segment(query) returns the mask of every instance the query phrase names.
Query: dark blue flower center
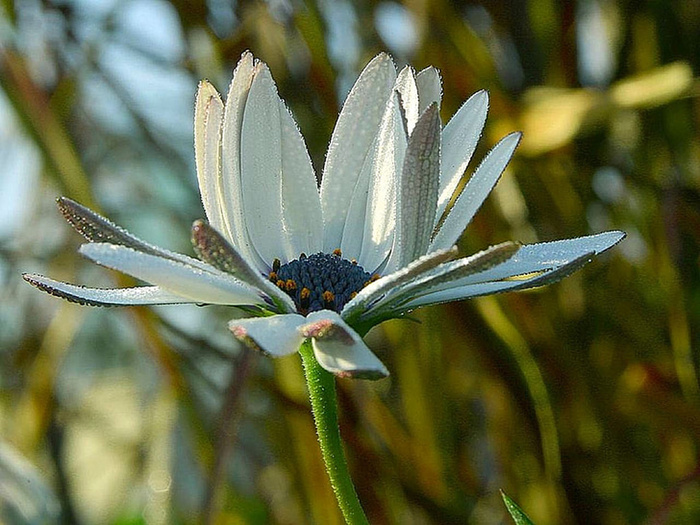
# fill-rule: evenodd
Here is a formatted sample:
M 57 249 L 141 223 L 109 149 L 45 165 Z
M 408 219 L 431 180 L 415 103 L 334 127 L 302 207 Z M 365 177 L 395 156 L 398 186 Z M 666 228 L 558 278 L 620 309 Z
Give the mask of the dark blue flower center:
M 302 253 L 299 257 L 281 266 L 279 259 L 274 261 L 268 278 L 291 297 L 300 313 L 305 315 L 311 312 L 326 309 L 340 312 L 347 302 L 353 298 L 362 288 L 380 277 L 366 272 L 356 261 L 352 261 L 342 258 L 340 250 L 336 250 L 331 254 L 319 252 L 308 256 Z

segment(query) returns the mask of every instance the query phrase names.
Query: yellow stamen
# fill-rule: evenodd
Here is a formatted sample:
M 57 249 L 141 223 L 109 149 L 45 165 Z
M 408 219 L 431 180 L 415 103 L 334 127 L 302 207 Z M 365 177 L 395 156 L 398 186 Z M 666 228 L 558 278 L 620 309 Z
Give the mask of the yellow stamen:
M 322 295 L 324 302 L 324 306 L 327 308 L 334 308 L 335 296 L 331 291 L 325 290 Z
M 297 287 L 297 286 L 296 282 L 292 279 L 288 279 L 284 284 L 285 289 L 288 293 L 296 291 Z
M 299 304 L 302 312 L 306 312 L 308 310 L 310 303 L 310 298 L 311 292 L 309 288 L 305 287 L 300 291 L 299 298 Z

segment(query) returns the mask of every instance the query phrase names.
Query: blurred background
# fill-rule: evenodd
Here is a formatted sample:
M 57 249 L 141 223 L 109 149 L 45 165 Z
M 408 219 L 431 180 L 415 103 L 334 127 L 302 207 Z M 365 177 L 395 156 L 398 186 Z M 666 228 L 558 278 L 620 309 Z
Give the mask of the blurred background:
M 358 493 L 373 524 L 511 524 L 497 490 L 504 489 L 539 524 L 700 523 L 700 390 L 698 380 L 700 309 L 700 3 L 693 1 L 533 0 L 456 3 L 444 0 L 360 1 L 17 0 L 1 2 L 0 28 L 0 521 L 10 524 L 342 523 L 320 459 L 298 356 L 274 361 L 241 350 L 226 331 L 225 320 L 241 314 L 234 309 L 187 306 L 118 309 L 79 307 L 38 292 L 21 280 L 23 270 L 98 287 L 125 284 L 125 278 L 82 260 L 76 252 L 82 239 L 60 218 L 54 199 L 63 194 L 94 208 L 148 241 L 188 254 L 191 221 L 203 216 L 194 173 L 192 126 L 194 96 L 198 80 L 206 77 L 225 93 L 235 63 L 246 48 L 267 62 L 307 141 L 318 171 L 341 103 L 363 65 L 380 50 L 390 51 L 398 65 L 435 66 L 443 72 L 443 122 L 478 88 L 490 90 L 491 110 L 476 161 L 505 133 L 521 129 L 525 136 L 512 164 L 461 240 L 461 252 L 469 253 L 509 239 L 532 243 L 620 228 L 628 233 L 624 242 L 567 280 L 544 289 L 424 309 L 414 316 L 421 322 L 391 321 L 372 331 L 366 339 L 391 370 L 391 378 L 377 382 L 339 380 L 341 426 Z

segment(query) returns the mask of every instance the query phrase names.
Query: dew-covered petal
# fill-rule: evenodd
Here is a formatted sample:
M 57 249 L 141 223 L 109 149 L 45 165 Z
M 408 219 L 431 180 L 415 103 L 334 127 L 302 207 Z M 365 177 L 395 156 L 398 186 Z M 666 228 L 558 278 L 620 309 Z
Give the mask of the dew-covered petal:
M 257 73 L 254 77 L 248 96 L 244 113 L 241 135 L 241 181 L 247 231 L 258 255 L 268 264 L 276 258 L 284 258 L 285 237 L 282 228 L 281 183 L 282 159 L 282 147 L 280 105 L 275 84 L 265 63 L 259 62 L 256 66 Z
M 343 227 L 343 230 L 340 247 L 346 259 L 359 259 L 361 253 L 364 236 L 366 211 L 367 211 L 369 190 L 372 170 L 374 165 L 374 152 L 371 152 L 366 158 L 356 182 L 350 202 L 347 215 L 347 219 Z
M 589 262 L 593 257 L 602 253 L 622 240 L 626 234 L 619 231 L 611 231 L 589 236 L 521 246 L 512 257 L 501 263 L 479 272 L 431 286 L 422 286 L 419 280 L 412 288 L 401 293 L 404 303 L 412 308 L 418 305 L 433 304 L 436 297 L 441 302 L 505 291 L 513 291 L 552 283 L 561 279 Z M 445 266 L 455 265 L 461 261 L 455 261 Z
M 346 304 L 341 313 L 343 318 L 351 322 L 368 309 L 379 299 L 393 289 L 397 289 L 443 263 L 450 260 L 456 256 L 458 250 L 454 247 L 448 250 L 439 250 L 423 256 L 401 269 L 369 284 L 364 288 L 350 301 Z
M 199 220 L 194 222 L 192 229 L 192 242 L 197 255 L 215 268 L 223 272 L 231 274 L 240 280 L 266 293 L 277 305 L 284 312 L 294 312 L 296 308 L 290 297 L 269 281 L 241 255 L 237 251 L 223 236 L 205 221 Z
M 391 256 L 385 270 L 388 274 L 404 266 L 426 253 L 433 229 L 438 193 L 440 162 L 440 139 L 441 125 L 437 104 L 433 103 L 421 116 L 414 128 L 408 142 L 399 184 L 399 191 L 396 233 Z
M 172 252 L 148 243 L 142 240 L 98 214 L 70 199 L 65 197 L 60 197 L 57 201 L 59 209 L 68 222 L 88 241 L 96 243 L 107 243 L 124 246 L 148 254 L 180 262 L 184 264 L 206 269 L 207 265 L 198 260 L 179 253 Z
M 264 304 L 264 301 L 257 291 L 241 282 L 218 271 L 212 267 L 208 271 L 172 260 L 144 253 L 122 246 L 100 243 L 92 243 L 81 246 L 80 253 L 101 265 L 127 274 L 199 303 L 238 305 L 247 305 Z
M 440 109 L 442 94 L 442 86 L 439 72 L 436 68 L 429 66 L 419 72 L 416 76 L 416 83 L 418 91 L 419 105 L 418 111 L 421 115 L 434 101 Z
M 364 213 L 360 216 L 349 216 L 348 211 L 360 172 L 367 156 L 371 154 L 376 135 L 396 78 L 396 72 L 391 58 L 383 53 L 376 56 L 364 69 L 345 100 L 329 144 L 321 185 L 321 200 L 324 224 L 324 251 L 329 253 L 340 246 L 346 221 L 364 221 Z
M 528 278 L 508 280 L 481 282 L 459 286 L 449 287 L 445 289 L 425 294 L 410 300 L 395 309 L 396 312 L 405 312 L 423 306 L 438 304 L 510 291 L 514 291 L 543 286 L 554 283 L 566 277 L 592 260 L 595 254 L 590 252 L 569 261 L 565 264 Z
M 464 284 L 500 280 L 528 274 L 535 272 L 542 272 L 562 266 L 588 253 L 599 254 L 610 248 L 622 240 L 626 234 L 619 231 L 610 231 L 597 234 L 575 238 L 526 245 L 522 245 L 513 256 L 506 261 L 484 271 L 469 275 L 459 280 L 457 284 Z
M 124 306 L 178 304 L 193 303 L 194 301 L 172 293 L 155 286 L 147 286 L 111 289 L 93 288 L 57 281 L 41 275 L 24 273 L 23 276 L 24 280 L 41 290 L 55 296 L 78 304 L 90 306 Z
M 361 337 L 334 312 L 329 310 L 322 310 L 308 315 L 306 319 L 307 323 L 298 328 L 303 337 L 312 337 L 312 345 L 316 359 L 323 368 L 339 377 L 345 377 L 367 379 L 378 379 L 388 376 L 389 372 L 383 364 L 364 343 Z
M 222 232 L 232 243 L 241 254 L 262 271 L 268 271 L 268 263 L 262 260 L 252 243 L 246 225 L 246 218 L 244 206 L 241 164 L 241 135 L 246 105 L 251 85 L 259 70 L 256 66 L 256 61 L 251 53 L 245 51 L 235 69 L 226 100 L 224 114 L 222 134 L 222 166 L 220 183 L 222 207 L 224 217 L 225 227 Z
M 404 123 L 406 135 L 410 134 L 416 124 L 419 117 L 419 106 L 418 89 L 416 84 L 415 71 L 411 66 L 405 66 L 400 72 L 396 80 L 395 89 L 399 94 L 401 103 L 401 107 L 404 119 Z
M 281 185 L 282 227 L 287 239 L 287 251 L 286 256 L 288 260 L 297 258 L 301 252 L 309 254 L 322 251 L 323 221 L 320 200 L 314 172 L 303 137 L 286 105 L 280 100 L 280 107 L 282 147 L 282 176 Z
M 407 138 L 403 124 L 398 95 L 396 91 L 387 105 L 378 136 L 370 177 L 367 206 L 364 224 L 365 226 L 361 253 L 358 262 L 367 272 L 374 273 L 387 260 L 393 244 L 396 225 L 397 193 L 397 176 L 403 165 L 407 142 Z
M 196 96 L 194 124 L 195 158 L 197 175 L 201 198 L 209 222 L 220 231 L 227 231 L 220 197 L 221 191 L 221 137 L 224 109 L 224 105 L 218 92 L 207 80 L 200 82 Z
M 425 288 L 433 287 L 445 283 L 450 283 L 459 279 L 463 279 L 478 273 L 482 273 L 507 261 L 514 257 L 521 247 L 518 243 L 508 241 L 498 245 L 492 246 L 482 251 L 467 257 L 445 263 L 436 268 L 426 276 L 409 283 L 408 287 Z
M 442 133 L 442 145 L 440 187 L 436 220 L 440 219 L 461 179 L 474 152 L 486 121 L 489 102 L 488 93 L 483 90 L 472 95 L 460 108 L 445 126 Z
M 497 182 L 511 158 L 521 138 L 521 133 L 515 132 L 506 136 L 489 152 L 465 186 L 453 206 L 449 211 L 442 225 L 436 234 L 430 246 L 430 250 L 445 248 L 454 245 Z
M 298 329 L 307 321 L 303 316 L 296 314 L 285 314 L 267 317 L 244 319 L 237 319 L 229 321 L 228 326 L 235 337 L 242 342 L 252 348 L 274 357 L 281 357 L 294 353 L 298 350 L 305 338 Z
M 365 314 L 366 316 L 391 311 L 392 307 L 418 296 L 458 285 L 457 281 L 471 275 L 482 272 L 508 260 L 516 253 L 520 246 L 518 243 L 506 242 L 465 258 L 447 262 L 431 258 L 434 254 L 438 254 L 443 252 L 434 252 L 423 258 L 423 260 L 436 262 L 422 272 L 413 271 L 408 279 L 397 280 L 385 288 L 386 292 L 379 300 L 371 302 Z M 456 253 L 456 247 L 453 251 L 447 253 Z M 396 273 L 401 276 L 401 271 Z M 392 275 L 387 277 L 392 280 Z M 380 279 L 378 283 L 384 281 Z

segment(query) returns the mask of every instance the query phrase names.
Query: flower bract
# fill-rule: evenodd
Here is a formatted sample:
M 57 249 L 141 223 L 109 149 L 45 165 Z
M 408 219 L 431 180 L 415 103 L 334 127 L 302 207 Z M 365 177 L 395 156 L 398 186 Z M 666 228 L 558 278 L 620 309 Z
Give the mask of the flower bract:
M 397 73 L 390 56 L 380 53 L 364 69 L 346 99 L 331 138 L 319 188 L 305 142 L 286 104 L 281 100 L 267 65 L 246 51 L 236 67 L 225 102 L 209 82 L 200 82 L 195 105 L 195 152 L 198 181 L 207 221 L 195 221 L 191 233 L 197 259 L 152 246 L 70 199 L 60 198 L 58 207 L 69 222 L 88 240 L 79 253 L 97 263 L 142 280 L 149 285 L 118 289 L 86 288 L 27 273 L 24 280 L 51 294 L 87 305 L 146 305 L 188 303 L 245 306 L 250 318 L 231 320 L 228 327 L 239 340 L 274 357 L 294 353 L 305 340 L 311 340 L 317 361 L 327 370 L 342 377 L 380 378 L 389 374 L 385 367 L 360 338 L 373 326 L 385 320 L 402 316 L 418 307 L 544 285 L 563 278 L 621 240 L 625 234 L 617 231 L 558 241 L 526 245 L 507 242 L 460 259 L 455 244 L 504 171 L 520 140 L 520 133 L 509 133 L 490 150 L 464 185 L 460 184 L 485 124 L 489 97 L 484 90 L 471 96 L 444 127 L 440 119 L 441 83 L 438 71 L 431 66 L 417 73 L 409 65 Z

